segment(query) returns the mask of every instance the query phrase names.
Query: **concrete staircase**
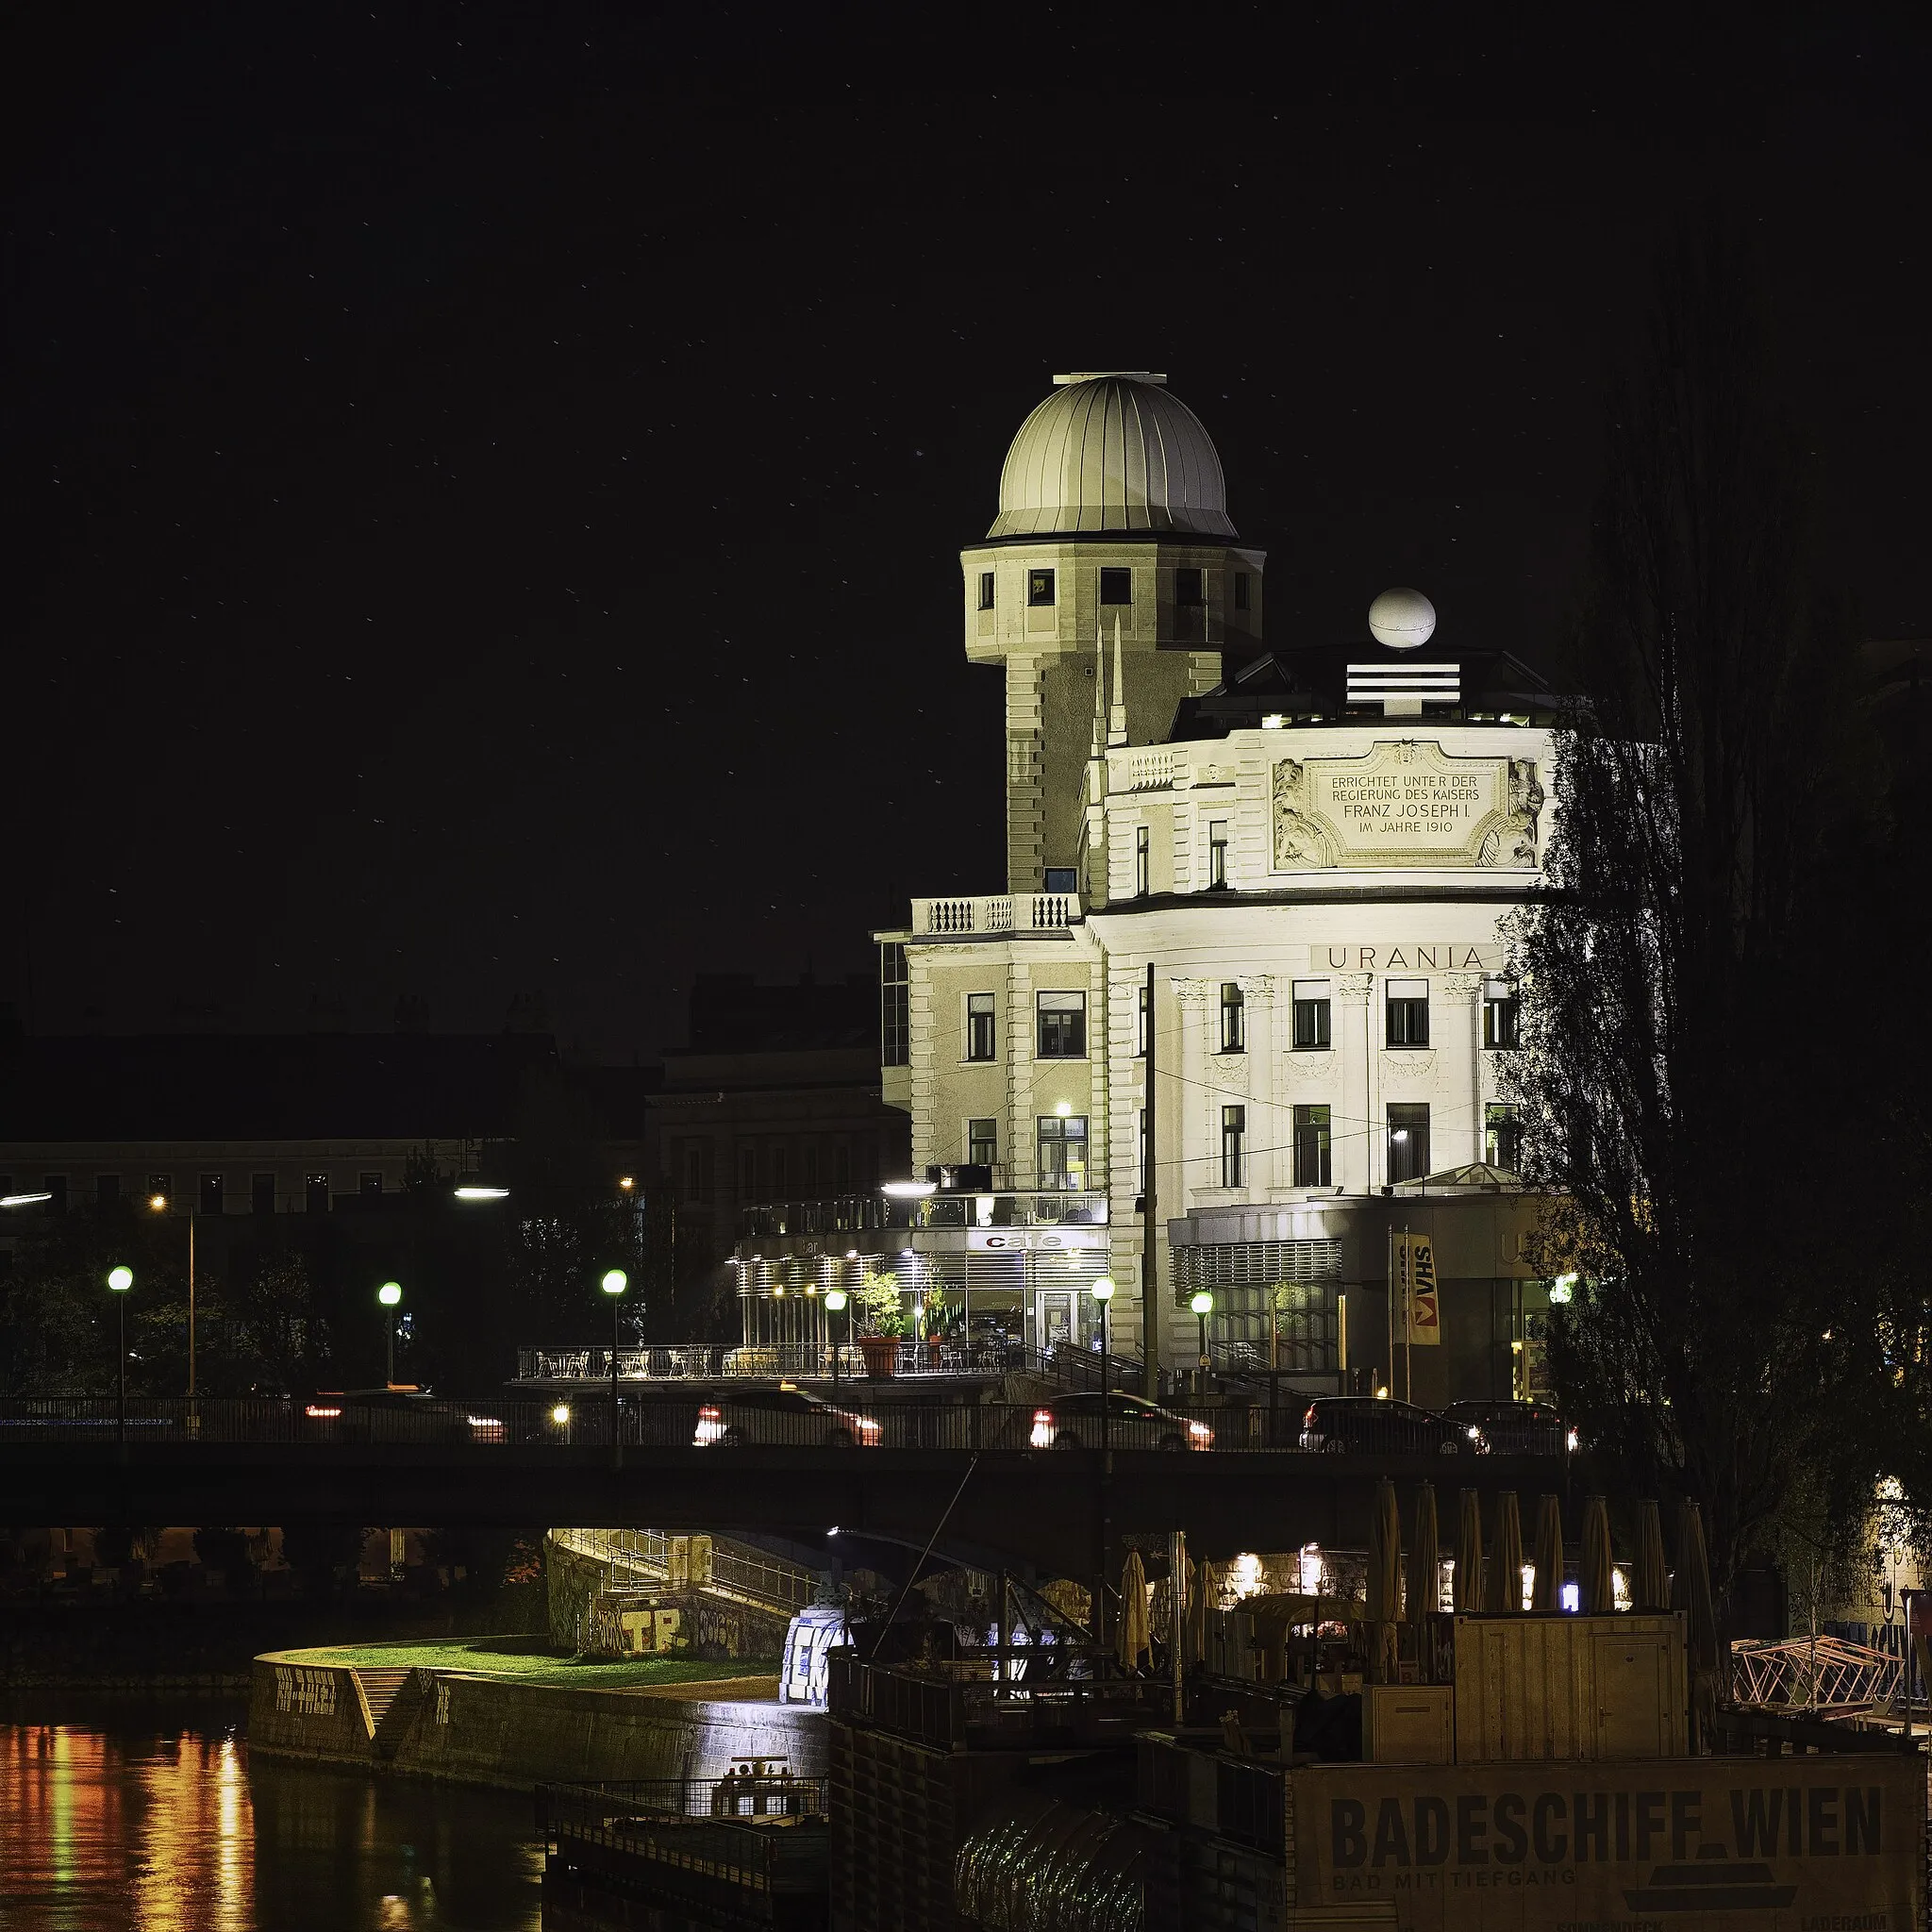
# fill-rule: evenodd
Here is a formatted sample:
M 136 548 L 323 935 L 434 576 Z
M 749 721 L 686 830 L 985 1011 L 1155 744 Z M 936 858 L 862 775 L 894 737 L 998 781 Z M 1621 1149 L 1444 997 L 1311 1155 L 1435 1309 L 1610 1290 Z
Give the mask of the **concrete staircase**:
M 393 1705 L 411 1674 L 409 1667 L 354 1667 L 352 1674 L 356 1681 L 369 1733 L 373 1738 L 381 1722 Z

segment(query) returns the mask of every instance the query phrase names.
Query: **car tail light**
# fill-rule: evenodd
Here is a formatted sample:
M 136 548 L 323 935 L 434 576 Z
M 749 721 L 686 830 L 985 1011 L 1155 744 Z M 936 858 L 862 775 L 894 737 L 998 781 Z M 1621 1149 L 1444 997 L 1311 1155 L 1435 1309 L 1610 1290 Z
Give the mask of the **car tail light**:
M 1039 1408 L 1034 1411 L 1030 1439 L 1030 1445 L 1037 1448 L 1052 1447 L 1054 1437 L 1054 1416 L 1052 1410 L 1047 1408 Z
M 1318 1419 L 1317 1409 L 1312 1404 L 1306 1412 L 1303 1421 L 1303 1427 L 1311 1429 L 1315 1426 Z
M 340 1407 L 310 1404 L 306 1407 L 305 1413 L 307 1417 L 313 1419 L 339 1419 L 343 1412 Z
M 504 1433 L 504 1424 L 501 1419 L 491 1418 L 485 1416 L 471 1415 L 467 1420 L 472 1430 L 486 1440 L 501 1440 Z
M 698 1413 L 698 1420 L 694 1435 L 694 1444 L 703 1445 L 717 1442 L 723 1435 L 721 1407 L 713 1404 L 701 1405 Z
M 715 1405 L 705 1405 L 700 1407 L 699 1415 L 701 1420 L 714 1423 L 721 1420 L 721 1409 Z
M 1213 1431 L 1209 1426 L 1196 1421 L 1189 1424 L 1190 1435 L 1193 1441 L 1194 1446 L 1204 1448 L 1211 1444 L 1213 1438 Z
M 863 1435 L 875 1436 L 880 1432 L 880 1424 L 874 1419 L 867 1417 L 855 1418 L 858 1430 Z

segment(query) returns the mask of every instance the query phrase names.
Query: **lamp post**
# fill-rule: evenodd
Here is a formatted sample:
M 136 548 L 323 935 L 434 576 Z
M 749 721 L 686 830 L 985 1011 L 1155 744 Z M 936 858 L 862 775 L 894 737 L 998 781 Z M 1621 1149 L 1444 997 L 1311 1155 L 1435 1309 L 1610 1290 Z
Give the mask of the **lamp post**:
M 188 1315 L 187 1320 L 188 1359 L 188 1394 L 192 1404 L 196 1392 L 196 1270 L 195 1239 L 196 1208 L 192 1195 L 184 1214 L 188 1224 L 187 1252 Z M 166 1193 L 157 1192 L 148 1196 L 147 1205 L 150 1211 L 158 1214 L 167 1214 L 171 1204 Z
M 619 1439 L 619 1390 L 618 1383 L 619 1315 L 622 1298 L 627 1287 L 627 1276 L 625 1271 L 613 1268 L 604 1274 L 600 1284 L 603 1291 L 610 1298 L 613 1323 L 610 1366 L 610 1391 L 611 1435 L 614 1463 L 621 1460 Z
M 1190 1306 L 1198 1318 L 1198 1363 L 1201 1378 L 1200 1394 L 1206 1394 L 1206 1377 L 1210 1366 L 1210 1360 L 1206 1333 L 1206 1322 L 1213 1307 L 1212 1293 L 1203 1289 L 1192 1295 Z
M 828 1317 L 846 1311 L 849 1298 L 842 1287 L 833 1286 L 825 1294 L 824 1304 Z M 828 1319 L 827 1326 L 831 1341 L 832 1367 L 832 1380 L 836 1396 L 840 1376 L 840 1341 Z
M 381 1285 L 377 1292 L 378 1303 L 387 1313 L 387 1386 L 394 1386 L 394 1343 L 395 1309 L 402 1300 L 402 1288 L 396 1281 L 388 1281 Z
M 126 1361 L 125 1320 L 125 1295 L 132 1287 L 134 1276 L 130 1269 L 123 1264 L 111 1270 L 107 1278 L 108 1288 L 114 1294 L 117 1312 L 117 1446 L 125 1453 L 125 1373 Z
M 1116 1286 L 1110 1277 L 1103 1275 L 1093 1285 L 1091 1291 L 1100 1309 L 1101 1324 L 1101 1372 L 1100 1384 L 1101 1405 L 1100 1439 L 1103 1452 L 1108 1448 L 1109 1424 L 1108 1416 L 1109 1381 L 1108 1352 L 1108 1311 Z

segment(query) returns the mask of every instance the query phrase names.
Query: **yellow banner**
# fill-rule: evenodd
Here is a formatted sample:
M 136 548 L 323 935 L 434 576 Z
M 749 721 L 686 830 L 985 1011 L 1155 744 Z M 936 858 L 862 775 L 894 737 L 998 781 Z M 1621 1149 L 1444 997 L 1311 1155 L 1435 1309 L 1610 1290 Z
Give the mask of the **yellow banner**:
M 1441 1317 L 1439 1290 L 1431 1238 L 1425 1235 L 1404 1233 L 1393 1236 L 1398 1292 L 1405 1316 L 1405 1334 L 1409 1345 L 1441 1345 Z

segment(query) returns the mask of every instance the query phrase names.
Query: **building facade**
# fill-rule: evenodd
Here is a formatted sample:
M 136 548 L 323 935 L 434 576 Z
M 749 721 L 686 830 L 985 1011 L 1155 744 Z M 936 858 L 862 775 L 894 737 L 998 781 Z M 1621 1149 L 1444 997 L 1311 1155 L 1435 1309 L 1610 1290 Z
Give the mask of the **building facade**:
M 1529 669 L 1496 650 L 1432 648 L 1433 610 L 1413 591 L 1377 599 L 1371 640 L 1267 651 L 1261 634 L 1263 553 L 1242 544 L 1228 515 L 1220 462 L 1204 426 L 1152 374 L 1065 376 L 1015 437 L 988 538 L 962 552 L 965 651 L 1004 676 L 1008 874 L 1001 891 L 920 899 L 881 942 L 883 1096 L 910 1115 L 911 1172 L 935 1185 L 842 1258 L 891 1274 L 918 1307 L 950 1308 L 950 1327 L 1051 1345 L 1097 1341 L 1093 1282 L 1112 1279 L 1112 1346 L 1163 1367 L 1195 1362 L 1202 1326 L 1191 1299 L 1208 1291 L 1208 1341 L 1218 1363 L 1256 1363 L 1432 1398 L 1527 1393 L 1535 1382 L 1534 1318 L 1547 1299 L 1523 1251 L 1537 1205 L 1515 1181 L 1517 1126 L 1502 1074 L 1517 1034 L 1506 922 L 1536 888 L 1552 828 L 1550 691 Z M 1387 1289 L 1391 1237 L 1432 1233 L 1444 1301 L 1441 1341 L 1414 1349 L 1393 1335 Z M 840 1229 L 820 1231 L 818 1262 L 837 1268 Z

